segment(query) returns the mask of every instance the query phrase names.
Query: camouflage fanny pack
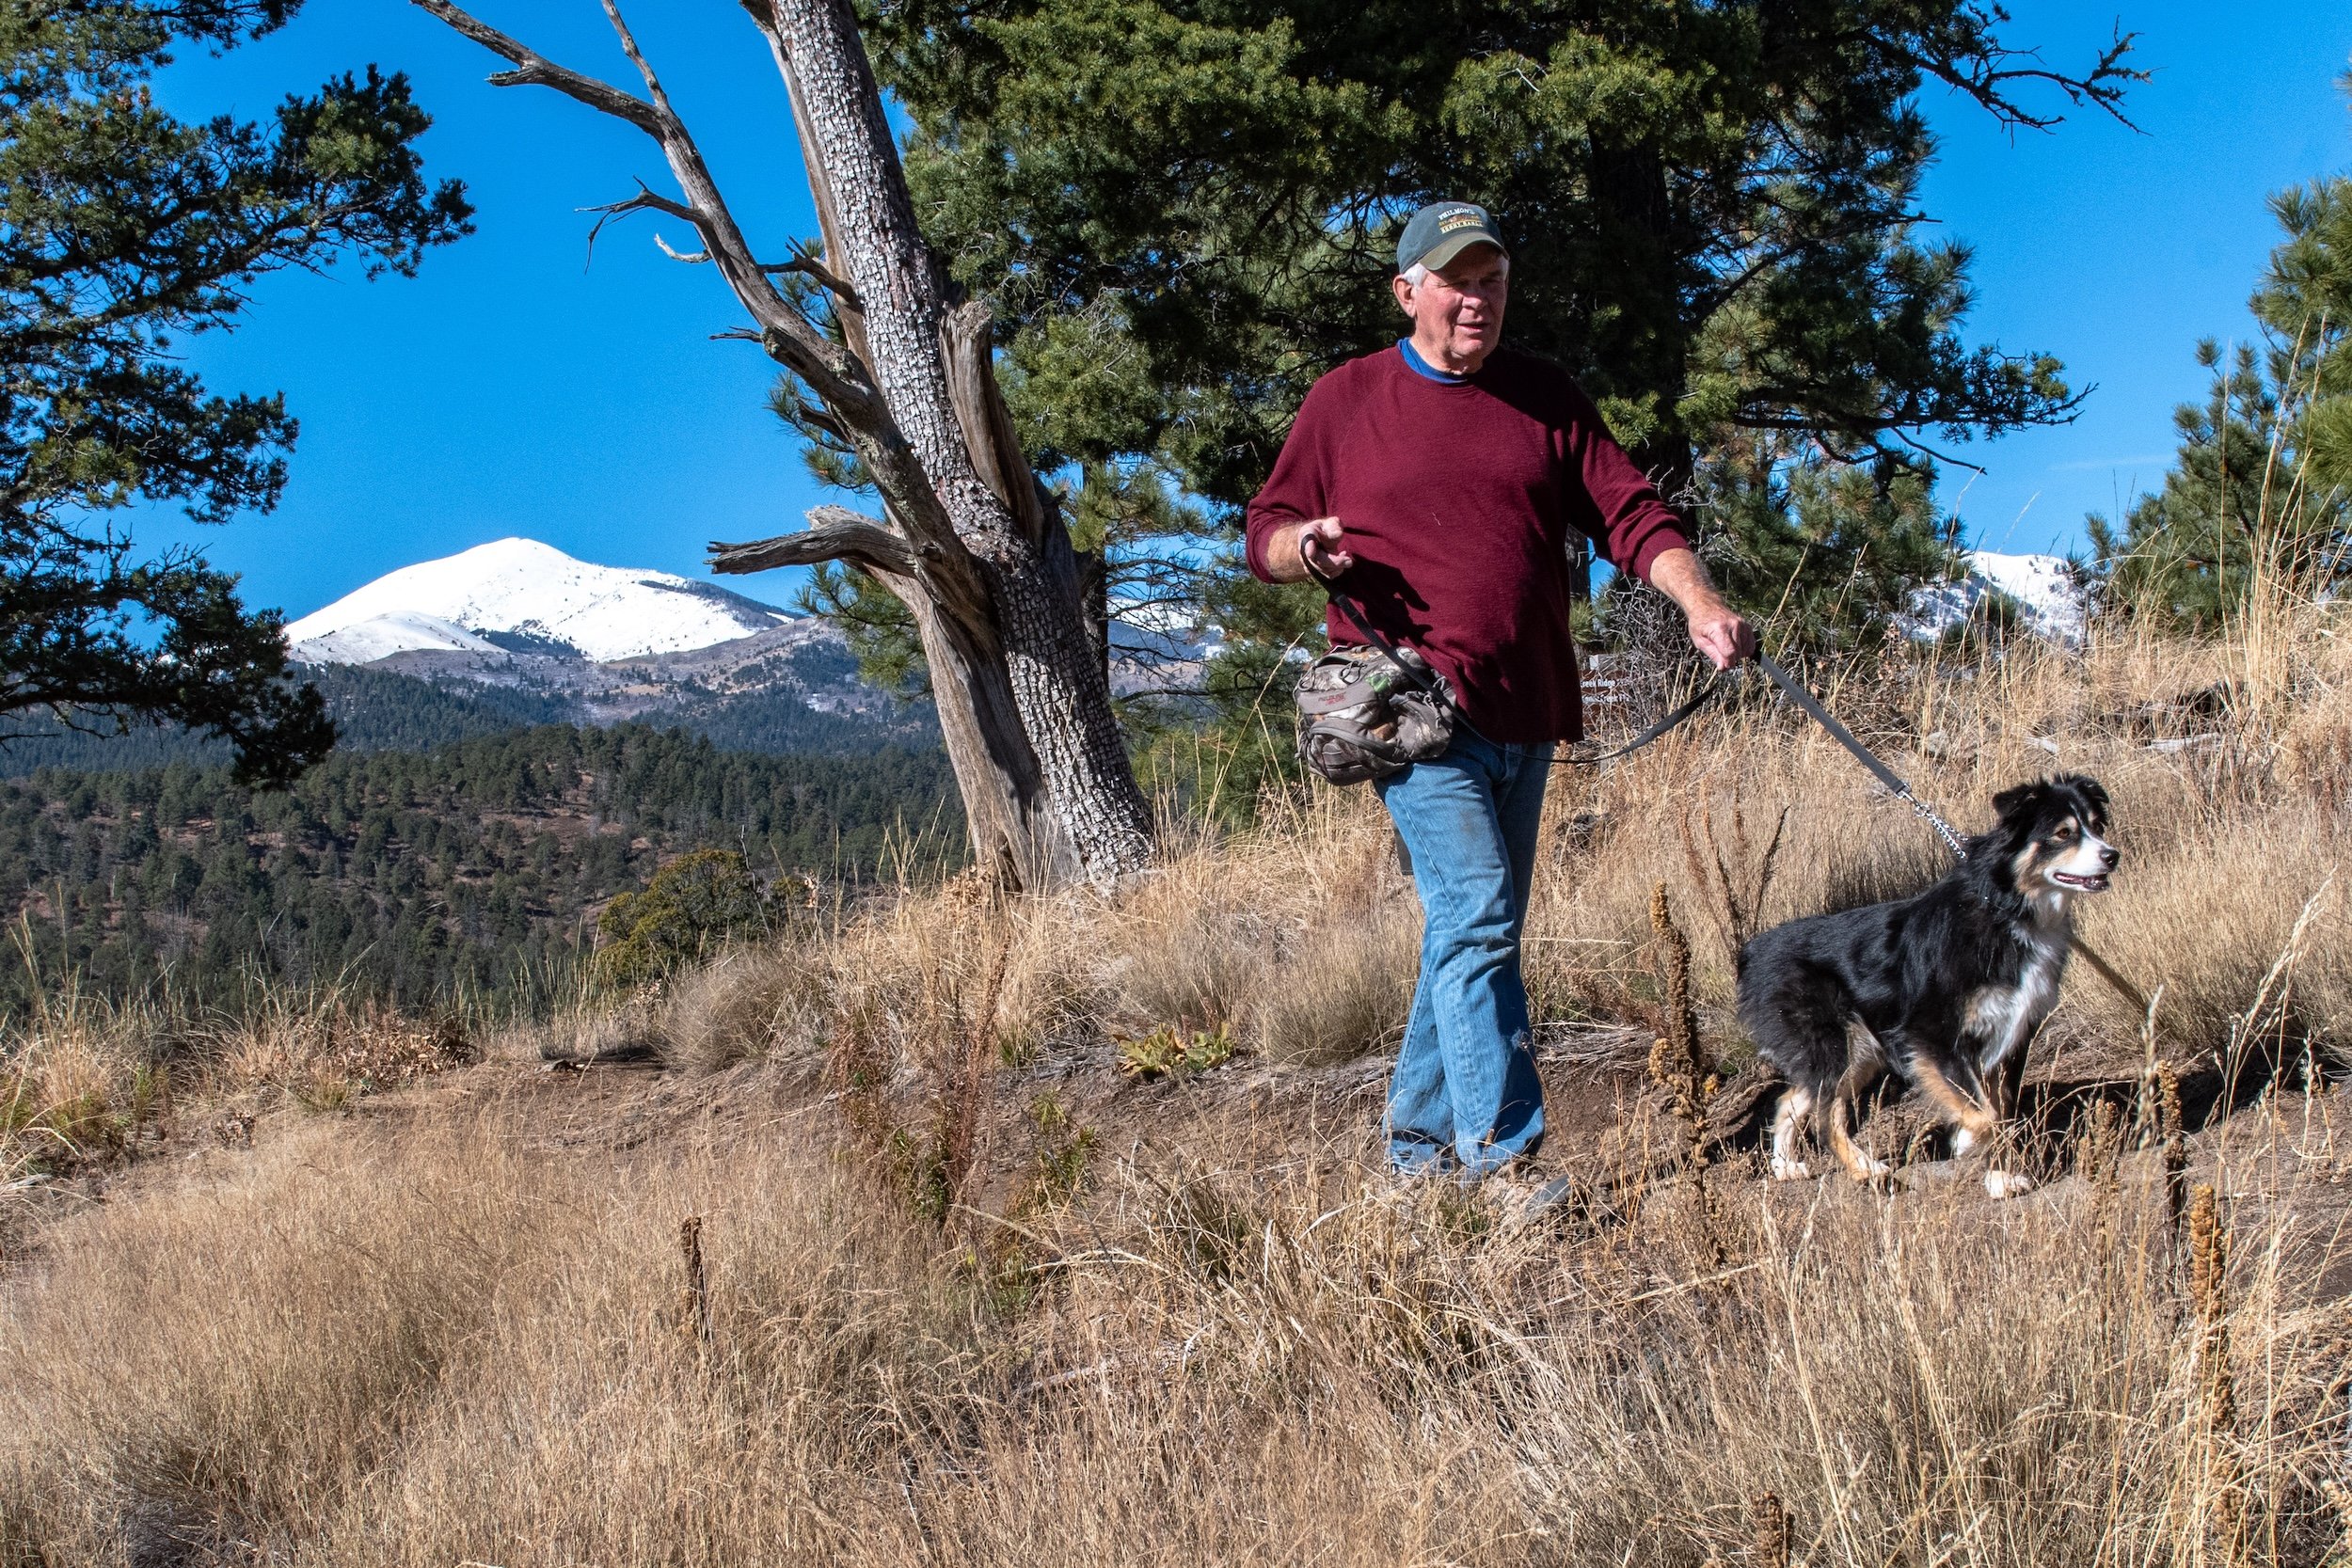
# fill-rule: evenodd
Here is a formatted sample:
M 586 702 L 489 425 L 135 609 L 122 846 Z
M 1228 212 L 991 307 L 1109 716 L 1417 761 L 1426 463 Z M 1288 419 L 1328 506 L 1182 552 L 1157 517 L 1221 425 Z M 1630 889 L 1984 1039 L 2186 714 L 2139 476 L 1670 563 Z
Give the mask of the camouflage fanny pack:
M 1440 756 L 1451 743 L 1459 711 L 1449 682 L 1415 649 L 1394 645 L 1373 627 L 1353 602 L 1314 573 L 1340 610 L 1367 640 L 1368 646 L 1335 647 L 1310 666 L 1297 686 L 1298 755 L 1309 768 L 1330 782 L 1346 784 L 1388 777 L 1415 762 Z
M 1455 712 L 1450 684 L 1413 649 L 1336 648 L 1311 664 L 1296 689 L 1299 756 L 1310 768 L 1331 782 L 1345 784 L 1381 778 L 1444 752 L 1453 738 Z

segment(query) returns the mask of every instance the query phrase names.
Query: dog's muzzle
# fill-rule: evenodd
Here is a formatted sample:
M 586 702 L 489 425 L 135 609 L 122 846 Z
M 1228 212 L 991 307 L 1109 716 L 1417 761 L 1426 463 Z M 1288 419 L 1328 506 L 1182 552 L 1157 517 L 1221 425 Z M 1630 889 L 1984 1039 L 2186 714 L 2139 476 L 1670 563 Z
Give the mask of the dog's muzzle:
M 2120 862 L 2120 851 L 2110 845 L 2099 843 L 2096 849 L 2097 869 L 2084 872 L 2069 872 L 2052 868 L 2048 873 L 2051 879 L 2058 885 L 2076 892 L 2096 893 L 2107 891 L 2110 885 L 2109 875 Z

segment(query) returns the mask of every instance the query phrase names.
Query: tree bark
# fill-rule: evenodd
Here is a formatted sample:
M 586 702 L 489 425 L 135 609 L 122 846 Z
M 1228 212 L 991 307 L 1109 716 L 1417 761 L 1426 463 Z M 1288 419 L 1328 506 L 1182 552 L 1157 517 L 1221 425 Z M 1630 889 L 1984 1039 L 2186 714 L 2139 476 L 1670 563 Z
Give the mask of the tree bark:
M 934 704 L 965 812 L 975 860 L 1000 886 L 1037 889 L 1060 885 L 1089 872 L 1060 827 L 1038 756 L 1029 743 L 1000 647 L 981 630 L 948 613 L 914 586 L 882 578 L 912 611 L 924 648 Z
M 993 378 L 984 311 L 947 309 L 948 280 L 920 234 L 854 16 L 845 0 L 776 0 L 771 32 L 801 123 L 801 139 L 819 210 L 835 226 L 827 242 L 856 297 L 869 373 L 952 531 L 977 562 L 994 626 L 942 625 L 924 642 L 981 650 L 993 629 L 1020 727 L 1043 776 L 1053 835 L 1031 811 L 1032 844 L 1014 858 L 1025 864 L 1057 867 L 1072 859 L 1084 878 L 1099 883 L 1142 868 L 1152 852 L 1149 816 L 1110 708 L 1107 686 L 1084 635 L 1072 550 L 1020 450 Z M 941 680 L 933 671 L 944 727 L 975 727 L 992 762 L 1014 752 L 983 681 Z M 955 608 L 938 606 L 940 622 L 959 621 Z
M 1108 592 L 1109 568 L 1104 550 L 1073 551 L 1078 571 L 1079 595 L 1088 641 L 1108 684 L 1110 654 Z

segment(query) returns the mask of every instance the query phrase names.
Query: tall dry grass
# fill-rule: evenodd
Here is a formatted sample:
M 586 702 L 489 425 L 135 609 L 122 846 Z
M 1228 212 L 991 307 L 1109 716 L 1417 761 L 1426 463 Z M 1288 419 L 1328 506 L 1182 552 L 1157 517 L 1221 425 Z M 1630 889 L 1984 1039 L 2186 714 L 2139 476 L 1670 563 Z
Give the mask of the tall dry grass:
M 2082 903 L 2080 931 L 2145 992 L 2157 992 L 2160 1041 L 2185 1066 L 2243 1045 L 2341 1053 L 2352 1022 L 2352 881 L 2340 873 L 2352 842 L 2352 644 L 2339 610 L 2280 603 L 2205 643 L 2101 626 L 2079 652 L 2022 641 L 1994 659 L 1935 661 L 1906 652 L 1818 676 L 1833 707 L 1964 832 L 1986 825 L 1998 789 L 2053 770 L 2088 771 L 2108 786 L 2124 861 L 2115 892 Z M 653 1028 L 676 1059 L 711 1067 L 755 1055 L 821 1054 L 848 1033 L 880 1044 L 902 1076 L 919 1072 L 927 1012 L 944 986 L 970 986 L 993 942 L 1010 943 L 1000 1017 L 1008 1055 L 1081 1047 L 1112 1036 L 1224 1027 L 1272 1065 L 1315 1065 L 1392 1047 L 1403 1031 L 1415 965 L 1420 915 L 1382 810 L 1368 790 L 1322 788 L 1264 803 L 1258 831 L 1226 838 L 1173 828 L 1161 866 L 1108 902 L 1084 894 L 996 906 L 965 884 L 842 912 L 819 937 L 744 954 L 683 987 Z M 1554 772 L 1523 963 L 1539 1020 L 1658 1022 L 1648 899 L 1661 879 L 1695 938 L 1693 986 L 1716 1051 L 1736 1064 L 1744 1048 L 1729 1017 L 1738 942 L 1774 921 L 1915 889 L 1948 863 L 1939 840 L 1823 734 L 1752 681 L 1746 695 L 1623 764 Z M 2057 1058 L 2086 1070 L 2120 1070 L 2139 1061 L 2145 1019 L 2078 964 L 2045 1037 Z
M 37 1010 L 0 1032 L 0 1183 L 15 1184 L 120 1157 L 164 1137 L 177 1100 L 213 1105 L 241 1095 L 286 1099 L 310 1111 L 338 1111 L 367 1094 L 465 1064 L 478 1053 L 468 1021 L 453 1015 L 425 1021 L 321 990 L 263 990 L 241 1011 L 187 1010 L 164 998 L 114 999 L 96 995 L 69 976 L 45 992 Z
M 2198 1175 L 2219 1191 L 2200 1241 L 2171 1229 L 2152 1157 L 2000 1209 L 1956 1182 L 1882 1203 L 1849 1186 L 1721 1188 L 1703 1212 L 1672 1184 L 1648 1192 L 1626 1218 L 1506 1233 L 1444 1188 L 1409 1206 L 1375 1199 L 1324 1149 L 1269 1170 L 1235 1140 L 1104 1163 L 1080 1192 L 945 1245 L 827 1139 L 817 1107 L 748 1135 L 691 1118 L 664 1139 L 584 1137 L 532 1099 L 475 1095 L 464 1110 L 400 1123 L 301 1121 L 237 1169 L 78 1219 L 37 1271 L 11 1282 L 0 1340 L 0 1560 L 48 1564 L 265 1561 L 290 1564 L 1318 1562 L 1731 1563 L 1756 1561 L 1754 1498 L 1779 1499 L 1800 1563 L 2022 1565 L 2341 1561 L 2345 1541 L 2344 1163 L 2324 1101 L 2310 1136 L 2253 1132 L 2201 1149 Z M 687 1303 L 677 1228 L 695 1215 L 707 1295 Z

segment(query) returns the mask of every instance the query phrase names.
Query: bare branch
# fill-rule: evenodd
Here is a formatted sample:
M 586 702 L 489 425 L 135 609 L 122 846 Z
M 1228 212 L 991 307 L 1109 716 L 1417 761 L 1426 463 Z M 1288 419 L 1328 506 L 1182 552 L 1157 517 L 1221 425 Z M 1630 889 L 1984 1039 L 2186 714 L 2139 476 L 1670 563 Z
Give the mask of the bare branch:
M 2133 131 L 2140 129 L 2120 106 L 2127 87 L 2150 80 L 2150 72 L 2123 63 L 2134 49 L 2137 35 L 2117 28 L 2089 71 L 2079 77 L 2042 65 L 2038 52 L 2005 48 L 1993 35 L 1994 24 L 2010 20 L 1998 7 L 1987 12 L 1971 6 L 1957 13 L 1948 37 L 1929 39 L 1926 48 L 1896 50 L 1899 58 L 1979 103 L 2008 129 L 2052 130 L 2064 116 L 2030 111 L 2010 93 L 2021 83 L 2056 87 L 2073 105 L 2090 104 Z
M 603 8 L 618 38 L 625 55 L 637 69 L 655 105 L 663 116 L 675 122 L 677 118 L 650 64 L 641 52 L 631 31 L 621 15 L 615 0 L 602 0 Z
M 658 247 L 672 260 L 690 264 L 707 263 L 712 260 L 707 250 L 687 253 L 675 251 L 659 232 L 653 238 Z
M 587 245 L 591 262 L 595 245 L 605 225 L 632 212 L 650 210 L 675 216 L 702 228 L 702 215 L 691 208 L 653 192 L 640 182 L 638 194 L 623 200 L 581 209 L 598 215 L 588 235 Z M 682 257 L 673 250 L 657 235 L 656 242 L 665 252 L 679 260 L 708 260 L 707 252 L 693 258 Z
M 494 86 L 542 85 L 637 126 L 659 143 L 686 198 L 683 204 L 644 193 L 614 212 L 653 208 L 693 223 L 707 251 L 760 328 L 759 341 L 765 349 L 853 422 L 879 435 L 888 417 L 861 363 L 825 337 L 774 285 L 753 256 L 692 137 L 674 110 L 612 3 L 605 0 L 607 12 L 654 97 L 649 103 L 547 60 L 515 39 L 482 22 L 450 0 L 412 0 L 435 17 L 517 67 L 491 77 Z
M 460 33 L 513 63 L 516 69 L 493 74 L 489 83 L 501 87 L 523 85 L 547 87 L 603 113 L 629 121 L 658 139 L 663 135 L 657 107 L 604 83 L 552 63 L 510 36 L 480 21 L 449 0 L 412 0 L 416 4 Z
M 809 565 L 830 561 L 846 561 L 868 570 L 907 578 L 917 575 L 917 551 L 883 523 L 838 506 L 822 505 L 809 511 L 810 528 L 800 532 L 745 544 L 709 543 L 708 563 L 715 573 L 741 575 L 793 565 Z
M 809 277 L 821 287 L 837 297 L 852 310 L 863 311 L 863 303 L 856 290 L 845 279 L 839 277 L 814 257 L 803 253 L 786 262 L 762 264 L 761 273 L 771 275 L 795 273 Z

